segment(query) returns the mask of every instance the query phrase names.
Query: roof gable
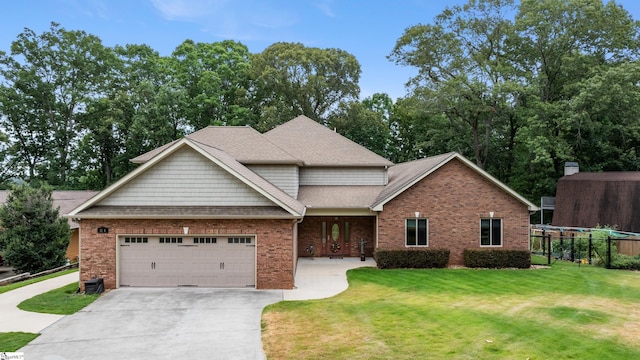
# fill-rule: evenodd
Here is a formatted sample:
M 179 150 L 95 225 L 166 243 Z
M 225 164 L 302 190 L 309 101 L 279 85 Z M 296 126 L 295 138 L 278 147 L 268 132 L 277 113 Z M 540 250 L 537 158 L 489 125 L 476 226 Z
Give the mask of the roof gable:
M 161 167 L 173 155 L 183 149 L 190 149 L 203 156 L 205 161 L 208 160 L 232 177 L 236 179 L 238 183 L 256 192 L 274 204 L 281 207 L 294 217 L 301 217 L 304 212 L 304 206 L 299 202 L 251 171 L 227 154 L 215 148 L 203 146 L 184 137 L 167 148 L 139 167 L 100 193 L 95 197 L 79 206 L 70 213 L 69 217 L 77 217 L 80 212 L 96 205 L 113 205 L 108 198 L 120 190 L 131 191 L 128 187 L 135 187 L 138 177 L 142 178 L 147 171 L 158 172 L 153 168 L 157 166 Z M 180 179 L 172 179 L 176 189 L 193 190 Z M 215 186 L 215 182 L 211 182 L 211 186 Z
M 431 174 L 444 165 L 453 160 L 457 159 L 483 177 L 528 207 L 529 211 L 537 211 L 538 207 L 498 180 L 461 155 L 455 152 L 444 154 L 395 165 L 388 170 L 389 183 L 381 193 L 370 208 L 375 211 L 382 211 L 385 204 L 387 203 L 412 186 Z
M 305 116 L 301 115 L 267 132 L 263 136 L 288 153 L 302 160 L 305 166 L 352 166 L 356 167 L 369 166 L 391 166 L 393 163 L 358 144 L 335 132 Z

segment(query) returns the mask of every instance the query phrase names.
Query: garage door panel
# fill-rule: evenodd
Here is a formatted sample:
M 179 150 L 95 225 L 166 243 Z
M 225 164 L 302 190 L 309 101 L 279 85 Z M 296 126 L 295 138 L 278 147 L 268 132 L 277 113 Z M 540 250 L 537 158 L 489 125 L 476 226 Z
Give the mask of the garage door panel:
M 255 286 L 255 237 L 197 237 L 193 238 L 177 237 L 171 237 L 149 238 L 143 242 L 132 237 L 120 238 L 120 284 L 124 286 L 156 286 L 163 287 L 186 286 L 219 287 L 242 287 Z

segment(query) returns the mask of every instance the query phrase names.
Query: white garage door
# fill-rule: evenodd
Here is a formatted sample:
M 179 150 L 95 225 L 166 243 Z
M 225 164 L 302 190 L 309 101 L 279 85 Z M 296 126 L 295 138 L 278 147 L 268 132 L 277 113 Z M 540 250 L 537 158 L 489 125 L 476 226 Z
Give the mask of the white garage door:
M 255 237 L 165 237 L 127 236 L 119 238 L 120 280 L 120 286 L 153 286 L 162 287 L 185 286 L 218 287 L 255 287 Z

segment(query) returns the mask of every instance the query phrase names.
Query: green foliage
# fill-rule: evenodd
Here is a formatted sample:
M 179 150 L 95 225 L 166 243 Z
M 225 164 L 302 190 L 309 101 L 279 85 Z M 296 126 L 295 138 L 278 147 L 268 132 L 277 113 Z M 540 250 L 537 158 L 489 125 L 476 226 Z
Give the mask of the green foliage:
M 463 254 L 464 260 L 464 266 L 472 268 L 521 268 L 523 269 L 530 268 L 531 264 L 531 255 L 530 251 L 499 249 L 465 249 Z
M 261 111 L 258 129 L 266 131 L 299 115 L 304 115 L 321 123 L 325 123 L 331 110 L 341 103 L 357 99 L 360 91 L 358 83 L 361 71 L 360 65 L 355 57 L 344 50 L 332 48 L 324 49 L 305 46 L 299 43 L 275 43 L 252 57 L 252 65 L 256 83 L 256 96 L 259 100 Z
M 414 249 L 412 250 L 376 250 L 374 255 L 378 268 L 383 269 L 410 268 L 442 268 L 447 266 L 449 261 L 450 253 L 450 249 Z
M 53 208 L 52 191 L 50 187 L 43 185 L 35 186 L 19 185 L 13 187 L 7 198 L 6 202 L 0 209 L 0 226 L 3 230 L 0 234 L 0 248 L 5 261 L 12 265 L 16 272 L 28 272 L 35 273 L 64 265 L 66 261 L 66 250 L 69 242 L 70 230 L 66 219 L 59 217 L 59 210 Z

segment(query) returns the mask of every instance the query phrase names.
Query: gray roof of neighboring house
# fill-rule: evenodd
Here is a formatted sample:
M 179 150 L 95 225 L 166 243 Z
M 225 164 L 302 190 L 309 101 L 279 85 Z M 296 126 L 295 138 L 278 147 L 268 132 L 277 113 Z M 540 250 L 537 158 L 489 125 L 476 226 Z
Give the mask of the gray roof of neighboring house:
M 355 167 L 378 166 L 393 166 L 392 162 L 318 123 L 307 117 L 301 115 L 267 132 L 263 136 L 287 152 L 296 156 L 303 161 L 304 166 L 348 166 Z
M 66 214 L 98 193 L 97 191 L 86 191 L 67 190 L 63 191 L 53 191 L 52 194 L 54 208 L 58 207 L 61 216 Z M 6 201 L 10 191 L 6 190 L 0 190 L 0 204 L 4 204 Z M 67 219 L 71 229 L 75 229 L 79 227 L 79 225 L 71 219 Z
M 334 208 L 368 208 L 372 204 L 379 194 L 384 188 L 384 186 L 299 186 L 298 200 L 304 204 L 311 208 L 319 208 L 323 209 Z

